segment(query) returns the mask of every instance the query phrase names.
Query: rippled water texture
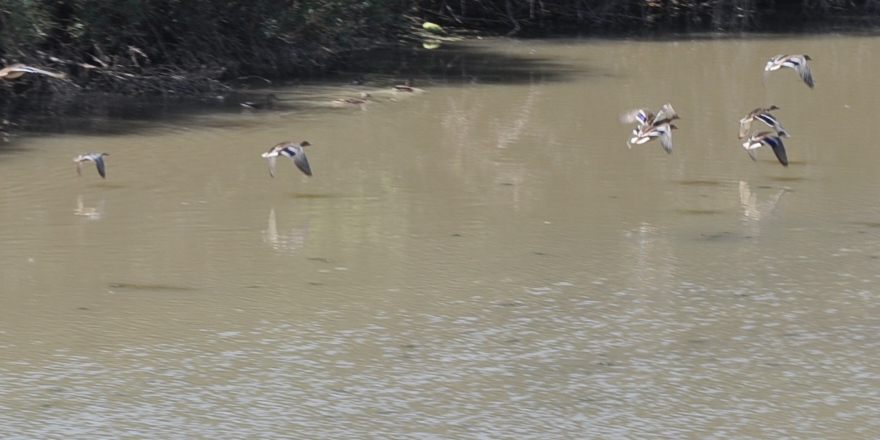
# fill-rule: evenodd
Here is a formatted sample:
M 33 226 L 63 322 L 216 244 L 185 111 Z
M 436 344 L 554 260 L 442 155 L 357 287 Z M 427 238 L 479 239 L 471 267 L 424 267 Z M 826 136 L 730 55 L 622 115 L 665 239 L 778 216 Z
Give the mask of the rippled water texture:
M 66 130 L 67 134 L 21 137 L 0 148 L 0 437 L 7 439 L 650 439 L 870 438 L 880 431 L 880 272 L 880 149 L 874 136 L 880 39 L 827 36 L 807 39 L 763 38 L 661 42 L 607 41 L 484 41 L 434 55 L 439 71 L 414 76 L 422 93 L 390 92 L 391 78 L 367 86 L 375 100 L 363 106 L 333 107 L 328 101 L 361 93 L 344 81 L 269 90 L 283 100 L 275 110 L 242 114 L 234 102 L 208 114 L 182 114 L 116 130 Z M 782 108 L 774 114 L 794 137 L 785 140 L 791 165 L 784 169 L 766 147 L 753 163 L 737 138 L 738 122 L 749 110 L 773 104 Z M 646 106 L 655 110 L 670 101 L 681 116 L 670 156 L 655 142 L 628 149 L 625 142 L 632 128 L 617 123 L 620 110 Z M 305 177 L 285 158 L 272 179 L 260 154 L 281 140 L 304 141 L 314 177 Z M 813 91 L 788 69 L 763 76 L 765 61 L 779 52 L 812 55 Z M 106 181 L 88 164 L 79 178 L 70 159 L 87 151 L 108 151 Z M 65 123 L 86 128 L 113 122 L 94 117 Z

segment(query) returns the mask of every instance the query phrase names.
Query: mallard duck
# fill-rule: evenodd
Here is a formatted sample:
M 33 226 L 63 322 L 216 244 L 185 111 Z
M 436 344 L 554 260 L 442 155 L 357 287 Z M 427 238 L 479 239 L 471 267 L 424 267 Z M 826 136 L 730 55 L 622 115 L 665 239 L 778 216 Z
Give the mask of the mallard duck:
M 619 117 L 621 123 L 629 124 L 632 123 L 638 123 L 640 128 L 644 125 L 657 125 L 670 122 L 680 118 L 670 104 L 668 103 L 663 105 L 656 115 L 646 108 L 632 110 L 622 113 Z
M 631 144 L 641 145 L 650 141 L 655 138 L 659 138 L 662 146 L 667 153 L 672 154 L 672 130 L 677 129 L 677 126 L 665 122 L 658 125 L 648 125 L 646 124 L 641 126 L 633 132 L 634 136 L 629 140 L 628 145 L 631 149 Z
M 656 115 L 646 108 L 631 110 L 620 114 L 619 118 L 622 123 L 638 123 L 638 127 L 632 131 L 634 136 L 626 143 L 630 149 L 632 144 L 641 145 L 655 138 L 660 137 L 662 147 L 670 154 L 672 153 L 672 137 L 671 130 L 678 128 L 669 122 L 680 118 L 670 104 L 668 103 L 663 105 Z
M 752 135 L 743 145 L 747 150 L 752 160 L 757 160 L 757 156 L 756 149 L 764 145 L 770 146 L 774 152 L 780 163 L 784 166 L 788 167 L 788 161 L 785 149 L 781 139 L 775 132 L 761 132 Z
M 780 108 L 772 104 L 769 108 L 756 108 L 740 120 L 740 128 L 738 138 L 741 139 L 748 135 L 752 122 L 756 119 L 763 122 L 775 130 L 779 136 L 790 137 L 790 136 L 779 123 L 777 119 L 771 114 L 769 112 Z
M 276 159 L 279 155 L 290 157 L 294 163 L 302 172 L 308 176 L 313 176 L 309 164 L 303 149 L 303 147 L 311 146 L 309 142 L 305 141 L 298 143 L 287 141 L 274 146 L 267 152 L 261 155 L 269 160 L 269 168 L 270 176 L 274 178 Z
M 276 95 L 271 93 L 266 95 L 265 101 L 261 102 L 255 102 L 251 101 L 241 102 L 240 105 L 246 109 L 252 110 L 263 109 L 270 109 L 274 108 L 275 104 L 274 104 L 278 99 Z
M 767 63 L 764 70 L 767 71 L 774 71 L 779 69 L 782 67 L 788 67 L 794 69 L 805 83 L 812 89 L 814 85 L 809 66 L 808 67 L 807 61 L 811 59 L 809 55 L 795 55 L 785 54 L 783 55 L 777 55 L 773 57 Z
M 358 105 L 366 103 L 372 96 L 368 93 L 364 92 L 360 94 L 360 99 L 349 98 L 337 99 L 332 102 L 336 104 L 351 105 Z
M 77 172 L 81 177 L 82 171 L 82 166 L 84 162 L 88 161 L 92 161 L 96 164 L 97 170 L 99 174 L 102 178 L 106 178 L 105 170 L 105 166 L 103 158 L 105 156 L 109 156 L 109 154 L 104 152 L 90 152 L 92 153 L 81 154 L 72 160 L 77 164 Z
M 21 64 L 14 64 L 0 69 L 0 80 L 17 78 L 27 73 L 41 74 L 61 79 L 66 78 L 66 75 L 62 73 L 57 73 L 51 72 Z

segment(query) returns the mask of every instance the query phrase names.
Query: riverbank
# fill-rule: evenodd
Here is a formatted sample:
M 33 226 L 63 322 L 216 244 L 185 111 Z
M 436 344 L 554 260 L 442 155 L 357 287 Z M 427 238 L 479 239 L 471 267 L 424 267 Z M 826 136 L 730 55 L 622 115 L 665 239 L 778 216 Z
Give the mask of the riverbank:
M 687 36 L 719 38 L 743 35 L 742 31 L 782 32 L 807 28 L 837 31 L 842 23 L 849 31 L 872 32 L 878 11 L 870 1 L 857 7 L 830 1 L 821 4 L 722 0 L 707 3 L 630 1 L 626 2 L 581 1 L 569 2 L 514 0 L 469 2 L 391 1 L 360 2 L 309 0 L 293 3 L 232 4 L 202 0 L 195 9 L 189 2 L 151 2 L 135 0 L 110 8 L 103 0 L 14 2 L 0 0 L 6 15 L 1 25 L 0 52 L 4 64 L 22 63 L 66 75 L 64 79 L 29 74 L 0 82 L 0 132 L 38 128 L 57 115 L 103 114 L 114 115 L 121 112 L 100 102 L 117 102 L 118 96 L 209 100 L 229 97 L 254 87 L 270 88 L 296 81 L 330 80 L 343 84 L 369 77 L 381 84 L 412 78 L 427 80 L 475 81 L 476 76 L 444 68 L 456 57 L 468 57 L 471 64 L 509 66 L 496 74 L 481 74 L 479 81 L 515 77 L 518 69 L 508 67 L 534 60 L 510 59 L 500 54 L 473 54 L 460 47 L 449 50 L 453 41 L 484 36 L 546 37 L 550 34 L 654 39 Z
M 26 76 L 0 89 L 0 101 L 43 94 L 67 96 L 90 91 L 129 95 L 196 96 L 228 92 L 253 79 L 304 78 L 349 71 L 376 73 L 371 55 L 377 50 L 436 47 L 436 43 L 472 35 L 514 35 L 520 37 L 545 37 L 552 35 L 656 38 L 671 34 L 692 33 L 792 32 L 821 29 L 875 30 L 880 16 L 880 0 L 857 4 L 837 0 L 803 1 L 716 0 L 709 2 L 690 0 L 661 1 L 645 0 L 614 1 L 608 0 L 496 0 L 464 1 L 376 0 L 372 1 L 306 0 L 294 2 L 224 2 L 209 0 L 190 2 L 132 0 L 122 3 L 93 0 L 34 1 L 0 0 L 0 56 L 5 64 L 22 63 L 63 73 L 69 78 L 63 81 Z M 403 65 L 394 74 L 411 75 L 413 70 Z

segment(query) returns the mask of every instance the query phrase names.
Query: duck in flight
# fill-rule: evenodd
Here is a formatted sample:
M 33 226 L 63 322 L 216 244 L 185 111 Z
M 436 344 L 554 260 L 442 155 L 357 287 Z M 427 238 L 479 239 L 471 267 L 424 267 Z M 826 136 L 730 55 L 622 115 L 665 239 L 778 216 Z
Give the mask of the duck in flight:
M 17 78 L 27 73 L 39 74 L 49 76 L 55 78 L 62 79 L 66 78 L 66 75 L 62 73 L 55 73 L 21 64 L 14 64 L 0 69 L 0 80 Z
M 788 166 L 788 161 L 784 145 L 781 139 L 776 133 L 767 131 L 754 134 L 742 145 L 746 148 L 752 160 L 757 160 L 757 154 L 756 149 L 765 145 L 770 146 L 781 164 L 786 167 Z
M 783 67 L 788 67 L 794 69 L 801 78 L 811 89 L 814 85 L 810 69 L 807 63 L 811 59 L 809 55 L 797 55 L 785 54 L 783 55 L 777 55 L 771 58 L 767 63 L 764 70 L 766 72 L 778 70 Z
M 659 138 L 662 146 L 668 154 L 672 154 L 672 130 L 678 128 L 674 125 L 665 122 L 658 125 L 643 125 L 634 131 L 634 136 L 629 140 L 628 145 L 631 149 L 631 144 L 641 145 L 650 141 L 656 138 Z
M 748 136 L 752 122 L 757 119 L 763 122 L 775 130 L 779 136 L 791 137 L 787 131 L 781 126 L 776 117 L 769 112 L 780 108 L 772 104 L 769 108 L 756 108 L 740 120 L 740 128 L 738 138 L 742 139 Z
M 95 163 L 99 174 L 102 178 L 106 178 L 105 168 L 105 164 L 103 158 L 105 156 L 109 156 L 109 154 L 104 152 L 94 152 L 90 153 L 82 154 L 72 160 L 77 164 L 77 171 L 80 176 L 82 175 L 82 169 L 83 163 L 87 161 L 91 161 Z
M 287 141 L 274 146 L 261 156 L 269 160 L 269 168 L 270 176 L 274 178 L 276 163 L 276 158 L 281 155 L 291 158 L 294 163 L 302 172 L 308 176 L 312 176 L 309 164 L 304 152 L 303 147 L 311 146 L 309 142 L 305 141 L 298 143 Z
M 665 123 L 667 123 L 680 118 L 669 103 L 663 105 L 656 115 L 646 108 L 642 108 L 628 111 L 621 114 L 620 117 L 620 121 L 625 124 L 638 123 L 640 127 L 644 125 L 659 125 Z
M 632 144 L 641 145 L 659 137 L 662 146 L 667 153 L 672 154 L 672 130 L 677 129 L 676 125 L 671 125 L 671 121 L 680 118 L 670 104 L 668 103 L 663 105 L 656 115 L 646 108 L 637 109 L 625 112 L 620 115 L 620 121 L 623 123 L 638 123 L 638 127 L 633 130 L 633 137 L 626 143 L 630 149 Z

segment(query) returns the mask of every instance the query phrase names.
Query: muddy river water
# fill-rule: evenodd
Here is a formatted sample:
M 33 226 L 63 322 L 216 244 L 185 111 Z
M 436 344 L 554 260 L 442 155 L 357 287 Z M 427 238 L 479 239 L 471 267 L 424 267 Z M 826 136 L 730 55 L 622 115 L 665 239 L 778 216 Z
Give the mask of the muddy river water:
M 215 111 L 180 115 L 118 130 L 20 136 L 0 149 L 0 437 L 7 439 L 473 439 L 870 438 L 880 431 L 880 144 L 874 131 L 879 99 L 880 38 L 827 36 L 816 38 L 694 39 L 658 42 L 582 40 L 531 41 L 487 40 L 463 45 L 469 55 L 440 57 L 446 73 L 416 76 L 417 93 L 390 92 L 393 77 L 358 89 L 341 80 L 271 89 L 281 100 L 272 111 Z M 784 139 L 791 165 L 784 169 L 766 147 L 753 163 L 737 138 L 738 121 L 750 110 L 771 105 L 792 138 Z M 629 149 L 625 142 L 632 127 L 618 125 L 619 111 L 644 106 L 656 110 L 667 101 L 680 113 L 671 156 L 656 141 Z M 310 179 L 284 159 L 272 179 L 260 154 L 283 140 L 309 140 Z M 765 61 L 779 53 L 809 53 L 816 88 L 811 90 L 789 69 L 763 75 Z M 106 151 L 106 180 L 88 163 L 79 178 L 71 158 L 88 151 Z M 355 97 L 365 89 L 374 97 L 367 105 L 328 106 L 332 98 Z M 481 56 L 518 60 L 481 77 Z M 91 119 L 69 125 L 113 123 Z

